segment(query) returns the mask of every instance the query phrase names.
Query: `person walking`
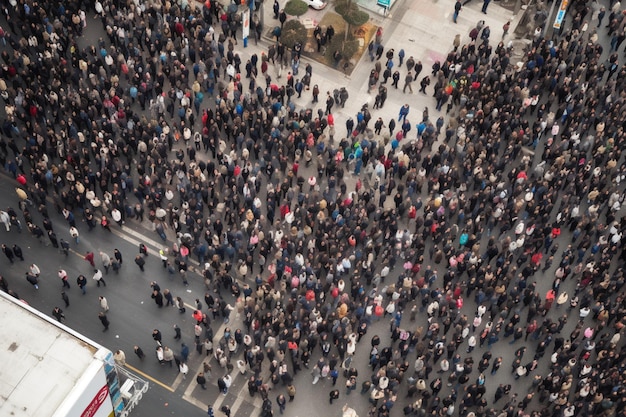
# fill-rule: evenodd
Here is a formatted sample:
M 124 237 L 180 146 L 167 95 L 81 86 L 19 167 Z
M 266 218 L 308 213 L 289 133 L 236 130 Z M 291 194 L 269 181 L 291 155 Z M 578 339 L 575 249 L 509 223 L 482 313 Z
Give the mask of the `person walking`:
M 491 0 L 483 0 L 483 5 L 481 10 L 483 14 L 487 15 L 487 9 Z
M 329 392 L 329 403 L 332 404 L 334 400 L 338 399 L 339 397 L 339 390 L 336 389 Z
M 110 323 L 106 314 L 107 313 L 101 312 L 98 315 L 99 319 L 101 322 L 104 328 L 103 331 L 104 332 L 108 331 Z
M 152 333 L 152 337 L 155 342 L 160 346 L 162 341 L 162 334 L 159 329 L 154 329 Z
M 181 362 L 179 365 L 179 371 L 182 375 L 184 380 L 186 377 L 189 371 L 189 367 L 188 366 L 185 362 L 181 361 Z
M 108 274 L 112 262 L 110 256 L 104 252 L 102 251 L 99 252 L 100 255 L 102 264 L 105 270 L 105 273 Z
M 15 257 L 19 258 L 22 261 L 24 261 L 23 252 L 21 248 L 16 244 L 14 244 L 12 248 L 13 254 L 14 252 Z
M 199 372 L 196 378 L 196 383 L 204 390 L 206 390 L 206 377 L 205 377 L 203 372 Z
M 58 271 L 58 275 L 62 282 L 63 288 L 70 288 L 70 285 L 68 281 L 68 276 L 66 271 L 61 269 L 61 270 Z
M 296 393 L 296 388 L 294 384 L 292 383 L 287 386 L 287 391 L 289 398 L 289 402 L 291 402 L 294 400 Z
M 7 244 L 2 244 L 1 248 L 7 258 L 10 262 L 12 264 L 14 263 L 14 259 L 15 257 L 14 253 L 11 248 L 6 245 Z
M 287 402 L 285 397 L 283 394 L 279 394 L 276 398 L 276 402 L 279 408 L 280 415 L 281 414 L 283 414 L 285 409 L 286 403 Z
M 142 349 L 138 345 L 134 345 L 133 349 L 138 358 L 143 361 L 143 360 L 145 357 L 145 355 Z
M 94 253 L 92 252 L 87 252 L 84 257 L 84 259 L 88 262 L 89 262 L 92 267 L 95 267 L 94 257 Z
M 65 317 L 63 310 L 62 310 L 58 307 L 54 307 L 52 314 L 58 321 L 62 323 L 64 321 Z
M 174 298 L 169 289 L 165 289 L 163 292 L 163 298 L 164 298 L 166 302 L 165 306 L 167 307 L 171 306 L 175 306 Z
M 40 276 L 41 272 L 39 267 L 35 264 L 31 264 L 29 268 L 30 273 L 35 276 L 38 277 Z
M 406 93 L 406 89 L 408 88 L 411 94 L 412 93 L 413 93 L 412 87 L 413 77 L 412 73 L 410 70 L 405 77 L 405 83 L 403 89 L 403 93 Z
M 65 306 L 66 308 L 70 306 L 70 303 L 69 298 L 65 291 L 62 291 L 61 293 L 61 297 L 65 304 Z
M 86 290 L 87 280 L 85 276 L 81 274 L 77 278 L 77 284 L 81 290 L 82 294 L 84 295 L 86 294 Z
M 70 229 L 70 235 L 74 240 L 76 244 L 79 244 L 80 240 L 79 235 L 80 237 L 80 234 L 77 228 L 73 226 Z
M 426 88 L 430 85 L 431 81 L 429 76 L 427 74 L 420 82 L 420 88 L 419 92 L 426 94 Z
M 189 348 L 185 343 L 181 343 L 181 354 L 180 352 L 181 359 L 184 363 L 185 362 L 188 360 L 189 354 Z
M 404 121 L 408 115 L 410 110 L 410 107 L 408 103 L 406 103 L 400 108 L 399 113 L 398 121 Z
M 123 262 L 123 257 L 121 252 L 116 248 L 114 250 L 114 257 L 121 266 Z
M 30 273 L 26 273 L 26 279 L 35 289 L 39 289 L 38 282 L 38 278 L 34 275 Z
M 453 17 L 453 21 L 456 25 L 458 17 L 463 5 L 460 0 L 457 0 L 455 3 Z
M 333 105 L 336 103 L 334 103 L 334 99 L 328 90 L 327 93 L 326 106 L 325 115 L 331 114 Z
M 102 228 L 108 231 L 108 232 L 112 232 L 110 228 L 110 222 L 108 218 L 104 215 L 101 217 L 101 221 L 100 223 Z
M 113 356 L 115 363 L 119 366 L 125 366 L 126 364 L 126 358 L 125 353 L 121 350 L 117 349 Z
M 60 239 L 59 243 L 61 250 L 62 253 L 67 257 L 69 254 L 70 244 L 64 239 Z
M 109 309 L 108 300 L 103 296 L 99 296 L 100 307 L 105 313 L 109 311 Z
M 145 262 L 144 258 L 139 254 L 135 256 L 135 262 L 141 271 L 144 272 L 144 268 Z
M 94 271 L 93 280 L 96 281 L 97 285 L 97 287 L 100 287 L 100 283 L 101 284 L 106 287 L 106 283 L 104 279 L 103 280 L 103 275 L 101 271 L 98 269 L 94 269 Z

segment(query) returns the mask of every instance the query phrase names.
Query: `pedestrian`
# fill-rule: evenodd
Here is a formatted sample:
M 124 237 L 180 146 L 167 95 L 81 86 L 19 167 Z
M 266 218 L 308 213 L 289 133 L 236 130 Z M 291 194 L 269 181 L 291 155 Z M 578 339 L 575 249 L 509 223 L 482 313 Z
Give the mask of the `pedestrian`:
M 65 291 L 62 291 L 61 294 L 62 300 L 64 301 L 66 309 L 70 304 L 69 298 Z
M 144 272 L 144 268 L 145 262 L 144 258 L 139 254 L 135 256 L 135 262 L 141 271 Z
M 404 121 L 408 115 L 410 110 L 410 107 L 408 103 L 406 103 L 400 108 L 399 113 L 398 121 Z
M 456 0 L 454 8 L 453 19 L 453 21 L 456 25 L 458 17 L 463 5 L 460 0 Z
M 142 254 L 147 257 L 148 255 L 148 250 L 146 245 L 142 243 L 140 243 L 139 246 L 139 250 L 140 254 Z
M 220 409 L 226 416 L 226 417 L 230 417 L 231 413 L 231 408 L 227 405 L 222 405 Z
M 163 292 L 163 297 L 166 301 L 166 302 L 165 306 L 167 307 L 176 305 L 175 304 L 174 299 L 169 289 L 165 289 Z
M 503 32 L 502 39 L 504 39 L 508 33 L 510 28 L 511 22 L 509 19 L 503 26 Z
M 329 403 L 332 404 L 334 400 L 338 399 L 339 397 L 339 390 L 336 389 L 329 392 Z
M 606 8 L 603 6 L 602 6 L 599 11 L 598 16 L 597 15 L 598 21 L 597 28 L 600 28 L 602 21 L 606 14 Z
M 121 252 L 116 248 L 114 250 L 114 257 L 121 266 L 123 262 L 123 257 Z
M 58 240 L 56 235 L 52 230 L 48 231 L 48 236 L 51 243 L 54 248 L 59 248 L 59 245 Z
M 108 331 L 110 323 L 107 316 L 104 312 L 100 312 L 98 316 L 99 316 L 99 320 L 100 320 L 104 328 L 103 331 L 104 332 Z
M 62 310 L 58 307 L 54 307 L 52 314 L 59 322 L 63 322 L 65 320 L 65 316 Z
M 154 329 L 152 333 L 152 338 L 160 347 L 162 339 L 162 334 L 159 329 Z
M 325 114 L 326 115 L 328 115 L 332 113 L 332 108 L 334 104 L 334 99 L 330 93 L 330 91 L 327 91 L 326 107 Z
M 181 335 L 181 328 L 176 324 L 173 325 L 173 326 L 175 333 L 174 339 L 176 340 L 180 340 L 182 336 Z
M 21 248 L 16 244 L 14 244 L 12 248 L 14 255 L 22 261 L 24 261 L 23 252 Z
M 2 244 L 1 248 L 7 258 L 10 262 L 12 265 L 14 262 L 14 258 L 15 256 L 11 248 L 9 248 L 6 244 Z
M 111 259 L 109 255 L 102 251 L 99 252 L 100 255 L 102 264 L 105 270 L 105 273 L 108 274 L 109 270 L 109 269 L 111 266 Z
M 189 355 L 189 350 L 188 346 L 184 343 L 182 343 L 181 346 L 181 351 L 180 356 L 181 354 L 181 359 L 183 362 L 187 362 Z
M 181 361 L 181 363 L 179 365 L 179 371 L 182 375 L 184 380 L 186 377 L 189 371 L 189 368 L 187 364 L 183 361 Z
M 274 0 L 273 9 L 274 16 L 273 17 L 276 21 L 279 17 L 280 8 L 278 0 Z
M 207 382 L 203 372 L 199 372 L 196 378 L 196 383 L 204 390 L 206 390 L 206 382 Z
M 85 276 L 81 274 L 77 278 L 77 284 L 81 290 L 82 294 L 84 295 L 86 294 L 86 290 L 87 280 Z
M 184 303 L 181 297 L 176 297 L 176 306 L 178 309 L 180 314 L 184 314 L 186 312 L 186 308 Z
M 94 257 L 94 253 L 92 252 L 87 252 L 84 257 L 85 260 L 89 262 L 92 267 L 95 267 Z
M 74 240 L 76 244 L 79 244 L 80 240 L 79 237 L 80 235 L 78 230 L 76 227 L 72 226 L 70 229 L 70 235 Z
M 397 89 L 399 88 L 398 85 L 400 78 L 400 73 L 399 71 L 395 71 L 392 75 L 392 86 L 396 88 Z
M 426 94 L 426 88 L 430 85 L 431 81 L 429 76 L 427 74 L 420 82 L 420 88 L 419 92 Z
M 412 73 L 410 70 L 405 77 L 405 83 L 403 89 L 403 93 L 406 93 L 406 89 L 408 88 L 411 94 L 412 93 L 413 93 L 412 87 L 413 77 Z
M 117 364 L 119 366 L 125 366 L 126 364 L 126 358 L 125 353 L 121 350 L 117 349 L 113 356 L 115 364 Z
M 112 232 L 110 228 L 110 224 L 109 220 L 106 215 L 102 215 L 100 223 L 102 228 L 108 231 L 108 232 Z
M 285 409 L 286 403 L 287 402 L 285 397 L 283 394 L 279 394 L 276 398 L 276 402 L 279 408 L 280 415 L 281 414 L 283 414 Z
M 487 14 L 487 9 L 489 4 L 491 0 L 483 0 L 483 4 L 481 10 L 483 14 Z
M 138 357 L 142 362 L 145 357 L 145 355 L 143 351 L 140 346 L 135 345 L 133 348 L 133 349 L 135 353 Z
M 103 296 L 99 296 L 99 300 L 100 306 L 103 312 L 105 312 L 105 313 L 109 311 L 109 307 L 107 299 Z
M 64 239 L 60 239 L 59 244 L 60 244 L 61 252 L 67 257 L 69 254 L 70 244 Z
M 163 296 L 160 291 L 159 291 L 155 289 L 152 293 L 151 298 L 155 300 L 155 302 L 159 308 L 162 308 L 164 304 L 163 301 Z
M 70 285 L 68 281 L 68 276 L 66 271 L 61 269 L 61 270 L 58 271 L 58 275 L 62 282 L 63 289 L 64 288 L 70 288 Z
M 289 398 L 289 402 L 291 402 L 294 400 L 296 393 L 296 388 L 294 384 L 292 383 L 290 383 L 287 387 L 287 391 Z
M 38 278 L 34 275 L 30 273 L 26 273 L 26 279 L 35 289 L 39 289 L 38 282 Z
M 40 278 L 39 277 L 41 273 L 40 268 L 34 263 L 30 265 L 29 269 L 30 273 L 38 278 Z
M 209 417 L 215 417 L 214 414 L 213 407 L 212 405 L 208 405 L 207 409 L 207 413 Z M 278 0 L 274 0 L 276 1 Z
M 92 278 L 97 283 L 97 287 L 100 287 L 100 283 L 101 284 L 106 287 L 106 283 L 104 279 L 103 280 L 103 275 L 101 271 L 98 269 L 94 269 L 94 274 Z

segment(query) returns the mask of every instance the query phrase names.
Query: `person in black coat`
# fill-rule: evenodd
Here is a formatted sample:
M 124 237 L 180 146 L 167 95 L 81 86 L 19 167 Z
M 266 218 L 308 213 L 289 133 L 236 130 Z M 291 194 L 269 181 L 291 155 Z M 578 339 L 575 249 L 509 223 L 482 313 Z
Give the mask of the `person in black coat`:
M 15 256 L 13 250 L 5 244 L 2 244 L 1 248 L 5 255 L 11 263 L 14 263 L 14 260 Z
M 108 331 L 110 323 L 108 319 L 108 318 L 104 312 L 100 312 L 99 315 L 99 319 L 104 327 L 103 332 L 104 332 Z
M 14 244 L 12 248 L 13 254 L 14 252 L 15 257 L 19 258 L 22 261 L 24 261 L 23 253 L 21 248 L 16 244 Z

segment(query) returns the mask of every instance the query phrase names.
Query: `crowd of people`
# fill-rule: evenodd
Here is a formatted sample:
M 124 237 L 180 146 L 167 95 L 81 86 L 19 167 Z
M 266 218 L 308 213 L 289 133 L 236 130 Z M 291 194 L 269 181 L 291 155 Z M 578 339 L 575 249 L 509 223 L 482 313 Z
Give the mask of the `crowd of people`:
M 263 396 L 263 416 L 284 410 L 288 401 L 282 393 L 272 402 L 270 388 L 295 397 L 294 375 L 309 368 L 313 384 L 326 377 L 346 387 L 330 391 L 330 402 L 357 389 L 369 398 L 372 416 L 388 416 L 398 400 L 405 415 L 523 416 L 625 415 L 624 348 L 619 337 L 625 322 L 622 240 L 626 222 L 620 217 L 626 168 L 622 156 L 626 67 L 619 64 L 618 41 L 607 47 L 598 42 L 598 31 L 621 34 L 626 20 L 618 1 L 611 5 L 607 29 L 595 24 L 590 6 L 581 0 L 570 6 L 571 29 L 552 39 L 536 36 L 519 64 L 511 61 L 511 46 L 493 40 L 483 21 L 422 77 L 423 63 L 391 49 L 395 41 L 378 34 L 369 51 L 374 64 L 368 84 L 377 102 L 346 121 L 346 135 L 336 129 L 333 108 L 348 100 L 348 91 L 327 92 L 325 108 L 298 107 L 293 100 L 301 53 L 276 42 L 244 64 L 238 51 L 239 15 L 211 1 L 193 8 L 186 2 L 145 3 L 115 0 L 89 2 L 12 0 L 2 6 L 7 26 L 1 33 L 3 45 L 0 91 L 6 111 L 0 144 L 0 161 L 29 194 L 5 225 L 24 223 L 39 240 L 44 234 L 30 213 L 36 209 L 46 218 L 49 202 L 77 230 L 74 218 L 83 218 L 89 229 L 123 227 L 126 222 L 148 220 L 168 250 L 161 253 L 164 268 L 188 282 L 187 263 L 198 261 L 207 287 L 205 302 L 196 312 L 196 349 L 212 354 L 223 369 L 250 370 L 249 394 Z M 426 108 L 417 119 L 408 94 L 397 121 L 370 123 L 373 114 L 403 80 L 405 93 L 420 78 L 420 94 L 434 94 L 436 121 Z M 490 376 L 502 371 L 503 358 L 491 356 L 492 346 L 507 342 L 516 350 L 509 384 L 500 384 L 493 399 L 485 395 Z M 214 342 L 212 322 L 220 316 L 227 323 L 231 309 L 244 319 L 245 328 L 227 331 Z M 105 35 L 88 48 L 81 48 L 79 40 L 94 13 Z M 369 349 L 371 375 L 361 375 L 351 361 L 357 349 Z M 366 334 L 371 323 L 383 317 L 390 320 L 389 336 Z M 515 392 L 513 378 L 533 377 L 529 392 Z M 571 334 L 561 332 L 569 320 L 578 322 Z M 308 64 L 304 75 L 314 85 L 313 65 Z M 155 302 L 161 307 L 164 298 L 153 284 Z M 195 379 L 203 388 L 211 368 Z M 166 243 L 169 228 L 176 232 L 176 242 Z M 231 293 L 235 306 L 222 300 Z M 229 389 L 220 377 L 220 390 Z

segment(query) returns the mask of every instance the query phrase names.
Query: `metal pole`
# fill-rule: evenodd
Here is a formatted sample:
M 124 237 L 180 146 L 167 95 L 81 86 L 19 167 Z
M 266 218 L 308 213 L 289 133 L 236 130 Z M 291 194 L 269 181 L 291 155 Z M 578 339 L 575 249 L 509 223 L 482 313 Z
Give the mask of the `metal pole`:
M 546 25 L 542 34 L 546 38 L 548 38 L 552 36 L 553 27 L 554 21 L 553 22 L 554 17 L 553 16 L 557 0 L 553 0 L 551 6 L 546 22 Z

